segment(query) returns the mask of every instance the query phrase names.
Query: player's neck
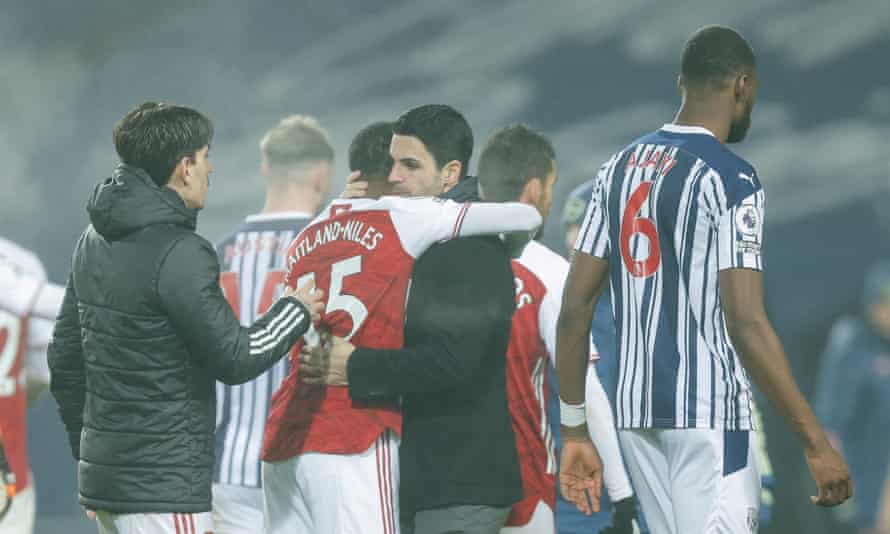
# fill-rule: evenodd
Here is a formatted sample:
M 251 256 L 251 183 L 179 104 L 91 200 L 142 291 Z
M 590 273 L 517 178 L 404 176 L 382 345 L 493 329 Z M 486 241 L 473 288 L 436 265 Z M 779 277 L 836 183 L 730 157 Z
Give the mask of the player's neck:
M 704 128 L 710 131 L 721 143 L 725 143 L 728 137 L 730 128 L 730 117 L 724 117 L 725 113 L 720 110 L 719 106 L 706 102 L 699 102 L 693 103 L 685 99 L 673 122 L 674 124 L 684 126 L 695 126 Z
M 305 212 L 313 215 L 317 212 L 322 200 L 321 195 L 311 187 L 305 186 L 275 187 L 269 186 L 266 191 L 266 196 L 264 206 L 261 212 L 266 214 L 280 212 Z

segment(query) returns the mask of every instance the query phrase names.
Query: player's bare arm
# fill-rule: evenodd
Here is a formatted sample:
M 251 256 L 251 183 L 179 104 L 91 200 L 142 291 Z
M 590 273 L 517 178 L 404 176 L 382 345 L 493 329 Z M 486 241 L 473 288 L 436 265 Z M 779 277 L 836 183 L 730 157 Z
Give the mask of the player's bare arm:
M 728 332 L 745 368 L 759 387 L 801 440 L 809 468 L 818 486 L 818 495 L 810 498 L 814 503 L 823 506 L 835 506 L 847 500 L 853 493 L 849 470 L 843 458 L 831 445 L 824 431 L 795 383 L 781 343 L 770 323 L 764 308 L 762 276 L 761 272 L 744 269 L 729 269 L 719 272 L 719 284 L 721 295 L 721 302 L 726 318 Z
M 584 416 L 584 394 L 590 344 L 590 327 L 599 292 L 607 277 L 608 271 L 608 261 L 578 252 L 572 259 L 563 295 L 563 300 L 558 322 L 557 341 L 557 375 L 560 386 L 562 421 L 561 430 L 564 442 L 559 473 L 560 487 L 564 496 L 571 501 L 584 513 L 598 512 L 602 478 L 602 463 L 589 435 Z M 576 422 L 571 416 L 580 408 L 580 418 Z M 585 494 L 587 489 L 590 493 L 591 507 Z

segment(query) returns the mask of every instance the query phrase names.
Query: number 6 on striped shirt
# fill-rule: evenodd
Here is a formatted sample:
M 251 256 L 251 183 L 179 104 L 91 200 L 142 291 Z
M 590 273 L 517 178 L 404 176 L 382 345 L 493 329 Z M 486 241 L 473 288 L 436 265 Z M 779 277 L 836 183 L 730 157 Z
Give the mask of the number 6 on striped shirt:
M 651 276 L 655 273 L 660 263 L 660 246 L 656 226 L 651 218 L 637 216 L 648 197 L 653 182 L 644 180 L 635 190 L 630 197 L 623 216 L 620 231 L 620 249 L 624 265 L 632 276 L 642 278 Z M 648 239 L 648 253 L 646 257 L 637 260 L 631 252 L 631 237 L 637 234 L 643 234 Z

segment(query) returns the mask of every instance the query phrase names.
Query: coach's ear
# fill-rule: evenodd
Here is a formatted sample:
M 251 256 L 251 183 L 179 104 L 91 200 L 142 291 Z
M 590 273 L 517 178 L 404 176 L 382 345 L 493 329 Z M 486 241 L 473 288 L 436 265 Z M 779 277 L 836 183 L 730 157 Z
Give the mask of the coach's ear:
M 460 180 L 462 168 L 462 163 L 457 160 L 452 160 L 443 167 L 440 176 L 442 187 L 442 192 L 447 192 L 456 185 Z

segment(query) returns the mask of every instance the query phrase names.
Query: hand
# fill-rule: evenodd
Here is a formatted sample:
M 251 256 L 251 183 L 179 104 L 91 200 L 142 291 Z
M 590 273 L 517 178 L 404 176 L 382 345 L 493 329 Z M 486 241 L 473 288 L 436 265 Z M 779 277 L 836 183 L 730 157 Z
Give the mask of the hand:
M 312 322 L 316 322 L 320 319 L 320 315 L 324 312 L 325 306 L 323 299 L 324 291 L 315 287 L 314 280 L 310 280 L 295 290 L 293 288 L 287 287 L 281 297 L 295 297 L 309 310 Z
M 365 180 L 360 180 L 361 175 L 361 171 L 354 171 L 346 178 L 346 188 L 340 196 L 340 198 L 361 198 L 367 196 L 368 186 L 368 182 Z
M 848 467 L 841 455 L 826 440 L 819 447 L 805 450 L 805 457 L 811 473 L 818 487 L 818 495 L 809 497 L 814 504 L 826 507 L 835 506 L 844 502 L 853 495 L 853 488 Z
M 560 489 L 564 497 L 575 504 L 579 511 L 587 515 L 593 512 L 599 512 L 603 470 L 602 462 L 596 449 L 587 434 L 586 425 L 579 427 L 562 427 L 564 441 L 559 472 L 559 479 Z
M 314 385 L 347 386 L 348 382 L 346 369 L 348 361 L 355 348 L 351 343 L 337 336 L 331 336 L 318 345 L 312 346 L 303 346 L 299 358 L 300 366 L 298 371 L 304 383 Z

